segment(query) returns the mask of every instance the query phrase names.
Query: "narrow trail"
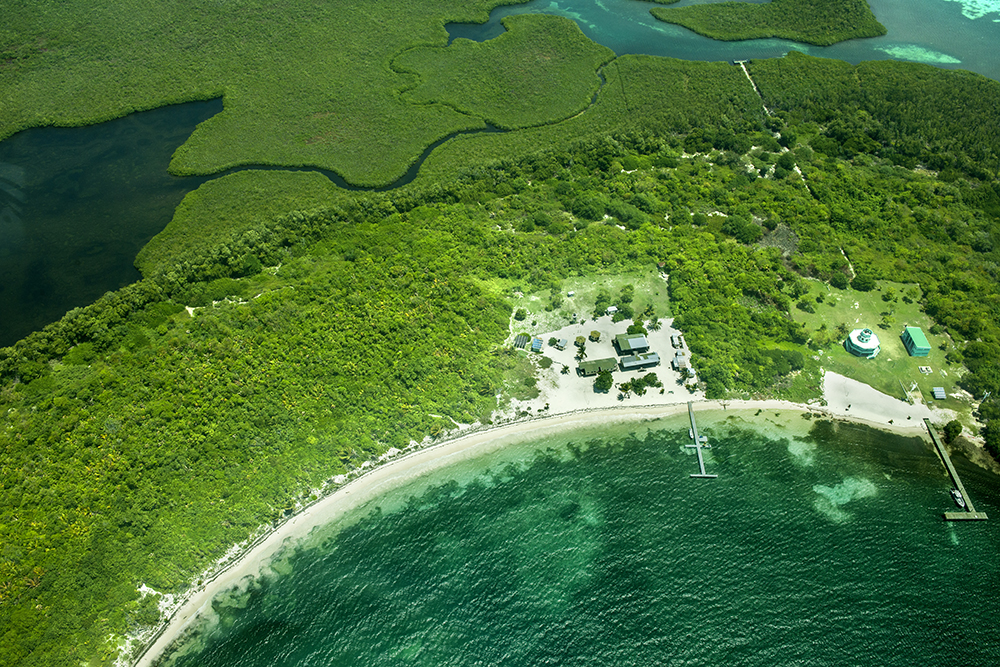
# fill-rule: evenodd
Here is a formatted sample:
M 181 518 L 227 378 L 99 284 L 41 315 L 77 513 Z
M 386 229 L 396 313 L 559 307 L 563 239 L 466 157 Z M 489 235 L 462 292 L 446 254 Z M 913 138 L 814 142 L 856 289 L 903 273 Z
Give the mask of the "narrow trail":
M 758 87 L 752 78 L 746 66 L 746 60 L 734 61 L 738 65 L 739 65 L 745 75 L 750 82 L 754 90 L 760 99 L 763 108 L 766 114 L 770 116 L 773 115 L 763 102 L 763 98 Z

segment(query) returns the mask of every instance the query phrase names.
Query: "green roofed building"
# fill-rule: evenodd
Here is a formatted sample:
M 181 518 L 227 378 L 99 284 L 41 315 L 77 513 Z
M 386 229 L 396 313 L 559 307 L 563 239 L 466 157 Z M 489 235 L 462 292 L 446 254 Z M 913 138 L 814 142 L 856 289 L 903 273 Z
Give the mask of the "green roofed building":
M 645 336 L 641 334 L 618 334 L 614 340 L 614 344 L 622 355 L 646 352 L 649 348 L 649 344 Z
M 618 369 L 618 361 L 614 358 L 605 358 L 607 359 L 591 360 L 581 362 L 578 369 L 581 375 L 586 376 L 595 375 L 602 371 L 606 371 L 610 372 Z
M 908 326 L 904 328 L 901 338 L 910 356 L 915 357 L 928 357 L 930 350 L 930 345 L 923 331 L 918 327 Z

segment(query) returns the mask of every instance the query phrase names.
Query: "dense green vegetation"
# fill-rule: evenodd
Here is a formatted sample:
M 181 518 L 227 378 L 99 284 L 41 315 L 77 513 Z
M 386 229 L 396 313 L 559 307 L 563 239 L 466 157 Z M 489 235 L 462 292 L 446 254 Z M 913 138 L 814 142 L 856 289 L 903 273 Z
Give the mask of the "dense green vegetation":
M 999 301 L 995 249 L 982 241 L 996 233 L 995 184 L 957 170 L 953 180 L 900 166 L 874 153 L 857 153 L 851 160 L 822 154 L 806 146 L 825 137 L 822 127 L 789 116 L 727 126 L 716 123 L 679 134 L 662 129 L 625 132 L 558 147 L 515 162 L 484 164 L 447 183 L 382 195 L 335 196 L 307 173 L 242 173 L 202 186 L 177 213 L 177 226 L 143 256 L 145 280 L 78 312 L 0 354 L 3 464 L 3 652 L 5 664 L 66 664 L 108 655 L 105 638 L 151 618 L 134 589 L 140 583 L 171 592 L 261 521 L 272 519 L 331 475 L 459 421 L 487 418 L 518 359 L 497 346 L 507 333 L 511 290 L 550 290 L 573 275 L 635 271 L 663 262 L 675 311 L 708 392 L 799 397 L 818 390 L 818 375 L 809 344 L 834 352 L 837 344 L 796 323 L 789 312 L 808 289 L 802 275 L 830 280 L 849 271 L 842 247 L 857 272 L 879 278 L 906 276 L 924 286 L 926 307 L 951 331 L 971 371 L 962 380 L 975 393 L 997 385 L 997 318 L 975 323 L 978 340 L 963 342 L 975 312 L 994 313 Z M 203 223 L 205 214 L 226 218 L 226 228 L 192 245 L 177 230 Z M 259 209 L 278 190 L 301 195 L 306 210 Z M 806 180 L 777 164 L 784 140 Z M 924 225 L 920 216 L 934 214 L 937 224 Z
M 695 5 L 679 8 L 655 8 L 650 11 L 659 20 L 683 26 L 699 34 L 718 40 L 733 41 L 766 38 L 782 38 L 815 45 L 826 46 L 850 39 L 886 35 L 886 28 L 877 21 L 865 0 L 772 0 L 763 4 L 739 2 L 729 2 Z
M 219 246 L 290 211 L 310 209 L 321 204 L 343 199 L 346 194 L 321 174 L 309 172 L 242 171 L 210 181 L 188 195 L 177 208 L 170 224 L 142 249 L 135 260 L 136 267 L 145 275 L 150 276 L 168 272 L 198 250 Z
M 561 120 L 586 109 L 601 83 L 594 70 L 614 58 L 614 52 L 587 39 L 571 19 L 529 14 L 507 17 L 502 21 L 508 32 L 484 43 L 458 39 L 446 48 L 423 47 L 404 52 L 393 63 L 397 69 L 415 72 L 422 82 L 405 96 L 417 103 L 444 103 L 466 114 L 480 117 L 500 128 L 513 129 Z
M 433 184 L 459 177 L 468 172 L 470 165 L 507 162 L 538 154 L 540 147 L 558 148 L 579 142 L 583 138 L 597 139 L 615 133 L 630 132 L 663 135 L 686 133 L 693 128 L 713 126 L 728 134 L 759 126 L 764 121 L 759 99 L 740 70 L 724 63 L 694 62 L 640 55 L 629 55 L 617 58 L 601 70 L 606 80 L 595 103 L 583 113 L 563 122 L 506 133 L 474 134 L 457 137 L 440 146 L 423 164 L 415 184 Z M 531 159 L 542 161 L 549 159 L 543 156 Z
M 792 51 L 785 58 L 755 61 L 748 67 L 769 108 L 785 112 L 792 121 L 822 134 L 810 143 L 818 150 L 835 157 L 850 157 L 869 152 L 911 169 L 919 164 L 942 173 L 943 179 L 950 182 L 965 173 L 988 185 L 1000 175 L 1000 103 L 998 81 L 967 71 L 948 72 L 930 66 L 892 61 L 870 61 L 854 66 L 842 61 L 814 58 Z
M 413 185 L 387 194 L 345 194 L 314 173 L 244 172 L 209 182 L 187 197 L 169 226 L 137 259 L 144 278 L 0 352 L 0 665 L 108 663 L 110 637 L 155 620 L 155 610 L 135 592 L 140 582 L 162 591 L 182 591 L 203 567 L 262 523 L 276 519 L 330 476 L 461 421 L 485 420 L 512 386 L 534 391 L 526 359 L 503 349 L 513 291 L 550 292 L 581 276 L 662 271 L 668 275 L 671 304 L 708 395 L 815 396 L 820 376 L 814 353 L 837 354 L 838 339 L 798 313 L 814 277 L 844 291 L 887 280 L 921 285 L 916 299 L 950 343 L 953 364 L 968 367 L 959 383 L 975 396 L 1000 395 L 1000 188 L 997 183 L 1000 85 L 978 76 L 894 63 L 847 65 L 796 55 L 750 65 L 773 116 L 767 116 L 739 68 L 631 55 L 609 62 L 596 104 L 570 119 L 581 99 L 531 118 L 545 126 L 455 138 L 434 153 Z M 322 164 L 358 182 L 386 182 L 434 137 L 490 119 L 521 127 L 524 111 L 446 82 L 451 54 L 463 53 L 482 84 L 496 59 L 474 60 L 520 40 L 517 30 L 491 44 L 408 51 L 419 78 L 388 69 L 401 48 L 444 45 L 443 19 L 480 16 L 488 1 L 461 12 L 448 3 L 354 9 L 304 3 L 278 8 L 104 4 L 85 17 L 80 3 L 5 5 L 1 77 L 3 134 L 34 124 L 87 122 L 164 102 L 225 93 L 227 111 L 200 130 L 175 159 L 179 168 L 208 171 L 241 161 Z M 1000 449 L 1000 401 L 979 406 L 988 446 Z M 586 55 L 584 102 L 603 52 L 592 47 Z M 562 31 L 560 20 L 531 20 L 525 28 Z M 553 49 L 579 44 L 566 32 Z M 560 70 L 534 67 L 541 82 Z

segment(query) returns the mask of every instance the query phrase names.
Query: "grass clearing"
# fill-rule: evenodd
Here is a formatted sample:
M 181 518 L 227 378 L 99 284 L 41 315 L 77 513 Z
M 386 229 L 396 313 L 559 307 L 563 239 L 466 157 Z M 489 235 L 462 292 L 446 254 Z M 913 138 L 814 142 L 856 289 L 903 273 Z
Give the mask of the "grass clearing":
M 531 354 L 523 350 L 516 350 L 507 348 L 502 354 L 503 382 L 500 401 L 505 404 L 511 399 L 522 401 L 530 400 L 539 397 L 540 391 L 537 387 L 537 368 Z M 540 355 L 534 355 L 540 361 Z
M 514 333 L 527 333 L 531 335 L 539 335 L 559 329 L 575 320 L 591 320 L 598 295 L 604 289 L 615 302 L 625 286 L 631 284 L 634 288 L 633 307 L 637 315 L 642 313 L 648 305 L 653 305 L 657 318 L 661 320 L 671 316 L 668 285 L 655 269 L 645 273 L 617 274 L 567 278 L 561 282 L 561 288 L 557 293 L 561 299 L 560 306 L 553 308 L 552 291 L 525 293 L 522 297 L 514 296 L 511 303 L 515 310 L 522 307 L 528 313 L 523 321 L 514 321 Z M 512 291 L 516 291 L 516 286 L 512 286 Z
M 809 280 L 809 293 L 803 295 L 798 302 L 810 302 L 816 313 L 808 313 L 797 307 L 792 308 L 793 319 L 804 324 L 815 342 L 828 341 L 822 347 L 820 362 L 823 368 L 865 383 L 889 395 L 900 397 L 915 383 L 924 400 L 953 410 L 968 410 L 968 404 L 956 385 L 962 367 L 948 363 L 941 345 L 952 345 L 947 335 L 931 333 L 932 319 L 920 310 L 918 300 L 912 297 L 919 294 L 919 286 L 878 280 L 876 289 L 869 292 L 860 292 L 852 289 L 840 290 L 819 281 Z M 844 324 L 848 333 L 855 328 L 870 328 L 879 336 L 881 351 L 875 359 L 864 359 L 850 354 L 843 346 L 844 336 L 838 335 L 837 328 Z M 923 331 L 932 347 L 929 357 L 910 357 L 900 337 L 904 326 L 919 326 Z M 942 385 L 950 397 L 942 401 L 933 401 L 931 388 Z M 922 366 L 932 367 L 932 373 L 925 374 L 918 369 Z M 882 296 L 896 294 L 897 300 L 884 301 Z M 908 292 L 912 302 L 908 304 L 903 298 Z M 818 295 L 824 296 L 822 303 L 815 303 Z

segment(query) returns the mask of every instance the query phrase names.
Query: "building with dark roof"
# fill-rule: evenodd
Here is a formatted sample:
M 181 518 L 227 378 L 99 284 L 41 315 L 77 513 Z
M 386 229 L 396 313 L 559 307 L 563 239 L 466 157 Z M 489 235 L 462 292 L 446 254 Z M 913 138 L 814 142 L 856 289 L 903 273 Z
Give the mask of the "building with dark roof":
M 672 361 L 672 365 L 674 369 L 679 371 L 683 371 L 689 368 L 689 362 L 687 356 L 681 351 L 676 352 L 673 360 Z
M 614 358 L 604 358 L 606 359 L 590 360 L 581 362 L 578 368 L 579 373 L 584 376 L 595 375 L 602 371 L 613 371 L 618 370 L 618 361 Z

